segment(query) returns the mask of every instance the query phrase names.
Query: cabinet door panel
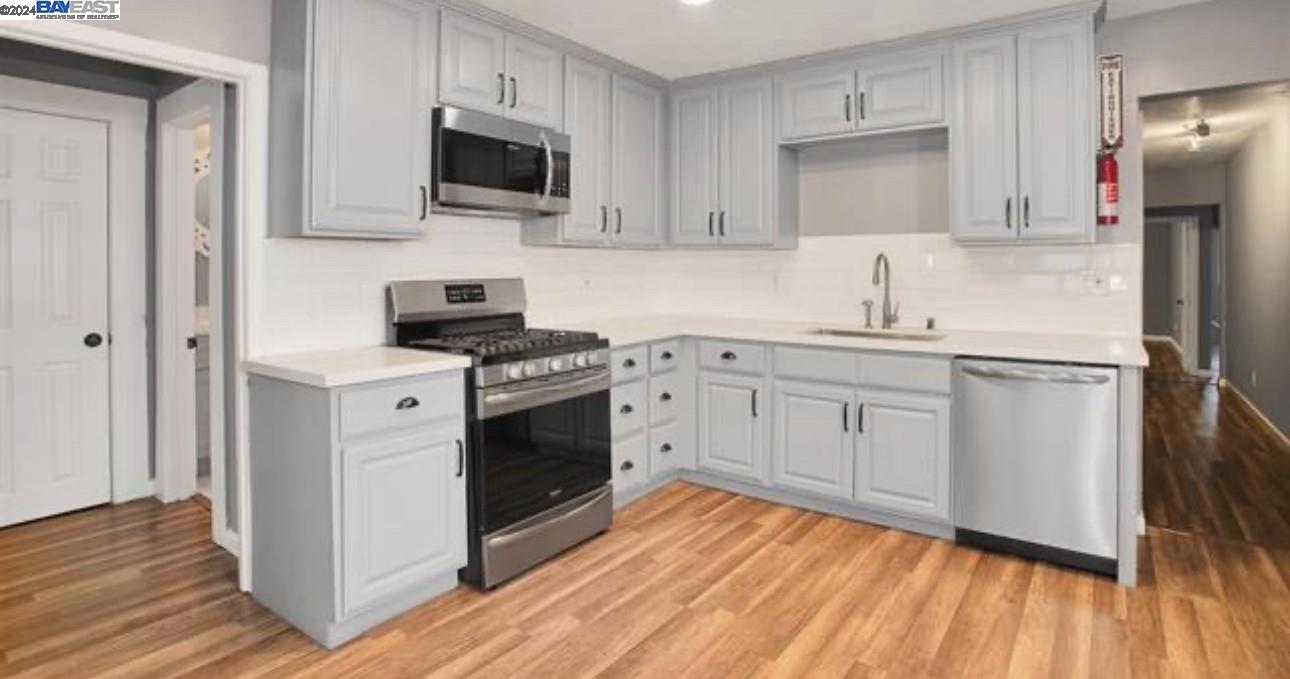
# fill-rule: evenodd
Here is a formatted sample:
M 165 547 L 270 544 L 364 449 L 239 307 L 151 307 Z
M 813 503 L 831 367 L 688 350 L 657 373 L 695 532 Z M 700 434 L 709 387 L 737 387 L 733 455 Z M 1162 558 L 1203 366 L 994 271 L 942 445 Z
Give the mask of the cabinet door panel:
M 859 399 L 862 408 L 855 473 L 855 500 L 878 508 L 938 520 L 949 521 L 949 454 L 949 399 L 862 391 Z
M 503 114 L 506 93 L 505 64 L 506 35 L 501 29 L 445 9 L 442 14 L 439 96 L 442 103 L 498 114 Z
M 1094 163 L 1093 96 L 1093 62 L 1090 30 L 1084 21 L 1049 25 L 1021 31 L 1018 40 L 1018 101 L 1020 222 L 1022 239 L 1091 241 L 1095 235 L 1092 216 Z
M 700 90 L 678 94 L 673 97 L 673 223 L 672 242 L 679 244 L 715 244 L 717 240 L 715 220 L 718 207 L 718 99 L 716 89 L 707 88 Z
M 1009 34 L 961 42 L 953 48 L 956 67 L 954 106 L 951 140 L 951 231 L 957 239 L 965 241 L 1002 241 L 1016 239 L 1019 207 L 1016 194 L 1017 172 L 1015 38 Z
M 698 466 L 704 469 L 749 481 L 765 483 L 764 441 L 765 433 L 762 423 L 761 402 L 763 381 L 757 378 L 704 371 L 699 378 L 699 453 Z
M 342 531 L 343 609 L 346 616 L 427 579 L 456 570 L 466 564 L 465 472 L 458 476 L 460 431 L 456 428 L 445 428 L 417 434 L 342 448 Z
M 785 76 L 779 80 L 781 111 L 781 139 L 794 139 L 850 131 L 855 126 L 855 72 L 850 69 L 835 71 L 812 71 Z
M 506 40 L 506 65 L 509 91 L 505 107 L 505 115 L 510 118 L 550 128 L 559 128 L 562 116 L 563 80 L 563 65 L 560 53 L 544 45 L 513 35 L 507 35 Z
M 426 5 L 412 0 L 323 0 L 317 4 L 314 43 L 311 145 L 310 201 L 312 228 L 323 236 L 327 233 L 414 236 L 421 232 L 424 193 L 429 187 L 429 119 L 433 65 L 433 13 Z
M 571 138 L 571 211 L 563 217 L 563 239 L 577 243 L 604 243 L 608 238 L 610 191 L 610 75 L 607 70 L 569 57 L 566 68 L 564 128 Z
M 846 388 L 777 379 L 774 389 L 774 432 L 772 480 L 778 486 L 846 499 L 852 498 L 854 447 L 854 390 Z
M 943 57 L 939 54 L 896 62 L 879 64 L 864 68 L 857 74 L 857 128 L 863 130 L 941 122 L 944 118 Z
M 722 243 L 738 245 L 770 245 L 773 239 L 772 184 L 773 143 L 772 120 L 772 88 L 769 79 L 756 79 L 723 86 L 720 90 L 720 178 L 721 212 L 718 222 Z
M 663 97 L 661 92 L 629 79 L 613 75 L 611 172 L 613 209 L 610 231 L 613 242 L 630 245 L 661 245 L 664 233 L 662 200 L 663 166 Z

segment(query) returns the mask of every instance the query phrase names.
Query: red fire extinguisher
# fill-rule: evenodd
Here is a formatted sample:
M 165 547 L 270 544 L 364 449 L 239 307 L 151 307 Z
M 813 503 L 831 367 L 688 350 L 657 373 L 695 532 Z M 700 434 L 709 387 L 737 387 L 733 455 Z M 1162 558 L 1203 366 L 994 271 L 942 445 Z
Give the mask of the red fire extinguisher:
M 1119 223 L 1118 202 L 1118 164 L 1112 150 L 1104 150 L 1099 156 L 1097 163 L 1097 192 L 1098 198 L 1097 219 L 1098 225 L 1113 225 Z

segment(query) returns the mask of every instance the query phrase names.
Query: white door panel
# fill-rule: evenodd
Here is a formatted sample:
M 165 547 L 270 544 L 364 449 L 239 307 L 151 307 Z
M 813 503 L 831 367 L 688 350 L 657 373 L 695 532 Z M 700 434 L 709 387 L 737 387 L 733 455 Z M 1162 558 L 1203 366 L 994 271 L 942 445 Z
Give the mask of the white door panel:
M 442 13 L 440 55 L 439 97 L 442 103 L 501 115 L 506 101 L 505 62 L 505 32 L 498 28 L 445 9 Z
M 1 526 L 106 502 L 110 499 L 108 394 L 107 239 L 107 128 L 102 123 L 0 108 L 0 282 L 0 513 Z M 93 348 L 84 340 L 94 332 L 103 340 Z
M 510 90 L 505 111 L 507 117 L 550 128 L 559 128 L 562 116 L 563 78 L 563 63 L 560 53 L 541 44 L 513 35 L 507 35 L 506 40 L 506 65 Z

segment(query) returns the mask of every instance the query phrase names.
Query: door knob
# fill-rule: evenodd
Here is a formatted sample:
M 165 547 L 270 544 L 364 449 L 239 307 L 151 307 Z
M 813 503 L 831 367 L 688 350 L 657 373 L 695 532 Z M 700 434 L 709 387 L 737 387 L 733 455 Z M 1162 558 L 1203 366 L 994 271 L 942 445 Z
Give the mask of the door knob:
M 95 348 L 101 345 L 103 340 L 102 336 L 98 333 L 92 332 L 84 336 L 83 343 L 90 348 Z

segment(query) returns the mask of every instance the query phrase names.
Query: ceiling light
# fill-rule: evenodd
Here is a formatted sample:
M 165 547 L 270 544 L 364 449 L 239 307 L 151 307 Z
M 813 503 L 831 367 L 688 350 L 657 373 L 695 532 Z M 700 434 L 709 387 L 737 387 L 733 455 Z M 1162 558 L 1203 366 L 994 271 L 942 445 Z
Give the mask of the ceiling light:
M 690 6 L 699 6 L 708 4 L 712 0 L 681 0 L 682 4 Z
M 1195 133 L 1189 137 L 1189 152 L 1196 153 L 1202 150 L 1201 136 Z

